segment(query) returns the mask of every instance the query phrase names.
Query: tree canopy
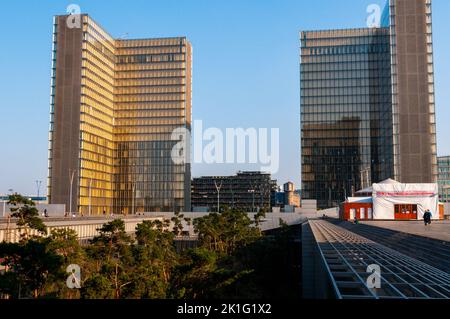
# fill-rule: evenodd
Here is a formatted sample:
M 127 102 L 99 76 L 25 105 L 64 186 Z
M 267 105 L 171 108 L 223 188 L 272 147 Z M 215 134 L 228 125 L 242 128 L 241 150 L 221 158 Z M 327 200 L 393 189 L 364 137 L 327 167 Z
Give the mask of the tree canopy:
M 258 227 L 265 215 L 262 211 L 252 219 L 245 213 L 235 209 L 224 209 L 222 213 L 215 213 L 193 220 L 178 213 L 170 220 L 159 219 L 151 221 L 145 221 L 137 225 L 133 236 L 126 232 L 124 221 L 119 219 L 108 222 L 98 229 L 98 235 L 86 245 L 81 245 L 74 230 L 54 229 L 48 234 L 33 202 L 16 194 L 9 199 L 13 206 L 12 214 L 23 231 L 23 235 L 19 243 L 0 243 L 0 261 L 7 270 L 0 274 L 0 293 L 11 298 L 79 298 L 90 299 L 139 298 L 154 299 L 177 298 L 199 299 L 212 298 L 232 298 L 295 297 L 299 295 L 291 278 L 298 269 L 288 268 L 298 256 L 293 257 L 287 248 L 291 244 L 289 227 L 284 226 L 276 236 L 262 234 Z M 174 244 L 183 237 L 185 225 L 192 225 L 199 239 L 191 249 L 181 249 Z M 66 285 L 67 267 L 73 264 L 79 265 L 81 270 L 81 289 L 69 289 Z M 33 229 L 37 231 L 38 235 L 30 236 Z M 286 288 L 295 293 L 285 293 Z

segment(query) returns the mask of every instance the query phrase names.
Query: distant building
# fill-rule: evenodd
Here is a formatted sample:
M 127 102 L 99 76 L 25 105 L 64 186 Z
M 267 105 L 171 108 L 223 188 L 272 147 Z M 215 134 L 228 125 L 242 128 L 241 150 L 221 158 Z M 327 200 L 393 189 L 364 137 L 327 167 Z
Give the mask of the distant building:
M 29 199 L 33 201 L 34 202 L 46 203 L 47 201 L 47 197 L 43 196 L 27 196 L 25 195 L 24 197 Z M 8 201 L 9 199 L 9 195 L 0 195 L 0 201 Z
M 296 207 L 300 207 L 300 201 L 301 201 L 299 192 L 295 190 L 293 182 L 289 182 L 284 184 L 283 189 L 284 187 L 285 199 L 285 205 L 293 206 Z
M 281 211 L 290 212 L 295 211 L 295 208 L 299 208 L 301 205 L 300 191 L 296 190 L 292 182 L 288 182 L 283 185 L 283 192 L 279 191 L 275 194 L 275 200 L 273 206 L 280 208 Z
M 438 160 L 438 170 L 439 176 L 438 174 L 439 195 L 439 200 L 442 202 L 450 203 L 450 156 L 445 156 L 443 157 L 439 157 Z
M 272 180 L 271 175 L 267 173 L 257 172 L 240 172 L 233 176 L 211 176 L 194 178 L 192 182 L 192 189 L 191 198 L 193 211 L 207 211 L 212 212 L 217 211 L 218 201 L 221 208 L 226 207 L 239 209 L 250 212 L 256 212 L 258 209 L 263 208 L 270 210 L 275 197 L 277 186 L 276 180 Z

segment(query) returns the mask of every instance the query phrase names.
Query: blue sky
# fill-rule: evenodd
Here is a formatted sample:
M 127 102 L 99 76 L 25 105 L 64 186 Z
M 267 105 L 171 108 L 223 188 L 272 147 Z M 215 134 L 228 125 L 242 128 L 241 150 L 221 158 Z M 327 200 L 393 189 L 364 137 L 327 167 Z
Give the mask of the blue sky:
M 274 177 L 282 183 L 288 180 L 300 185 L 300 160 L 299 47 L 298 32 L 304 30 L 364 27 L 367 19 L 366 7 L 373 3 L 384 5 L 385 0 L 270 0 L 179 0 L 79 1 L 2 1 L 2 48 L 0 52 L 0 97 L 2 150 L 0 158 L 0 195 L 9 189 L 28 194 L 36 193 L 35 179 L 44 181 L 41 193 L 45 190 L 47 174 L 48 125 L 52 16 L 56 14 L 64 14 L 69 4 L 76 3 L 116 38 L 128 33 L 130 38 L 187 36 L 194 46 L 193 99 L 193 120 L 203 120 L 204 127 L 232 128 L 237 127 L 280 128 L 281 149 L 280 170 Z M 450 44 L 448 18 L 450 11 L 450 0 L 433 0 L 435 71 L 438 130 L 438 150 L 440 155 L 450 154 L 450 108 L 450 92 L 448 88 L 450 81 Z M 193 165 L 193 175 L 232 174 L 238 170 L 252 167 L 232 165 Z

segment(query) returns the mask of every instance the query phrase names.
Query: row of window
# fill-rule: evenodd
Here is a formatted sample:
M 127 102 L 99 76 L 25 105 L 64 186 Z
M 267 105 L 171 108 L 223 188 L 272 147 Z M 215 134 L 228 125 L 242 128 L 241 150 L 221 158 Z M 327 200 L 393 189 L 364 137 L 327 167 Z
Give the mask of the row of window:
M 349 77 L 355 74 L 367 75 L 365 76 L 374 78 L 382 76 L 390 76 L 391 72 L 390 66 L 387 64 L 383 66 L 375 65 L 365 62 L 357 62 L 353 63 L 306 63 L 302 64 L 301 69 L 301 75 L 310 73 L 323 72 L 327 72 L 331 79 L 336 72 L 343 72 L 348 73 Z
M 377 70 L 364 70 L 342 71 L 333 71 L 323 70 L 325 71 L 309 72 L 301 72 L 301 81 L 309 80 L 318 81 L 316 80 L 341 79 L 371 79 L 379 81 L 382 79 L 386 79 L 386 84 L 390 83 L 391 79 L 390 74 Z
M 308 49 L 302 52 L 308 53 L 311 55 L 342 55 L 367 54 L 386 53 L 390 53 L 389 41 L 386 36 L 387 43 L 385 40 L 382 44 L 375 45 L 370 43 L 369 40 L 364 44 L 358 45 L 329 46 L 311 47 L 311 44 L 308 45 Z
M 319 105 L 308 106 L 306 105 L 302 105 L 301 112 L 302 116 L 309 114 L 334 113 L 342 114 L 343 117 L 358 116 L 362 116 L 368 114 L 365 116 L 371 116 L 375 115 L 368 112 L 378 112 L 383 113 L 390 114 L 391 110 L 391 107 L 389 103 L 384 104 L 380 105 L 376 105 L 368 103 L 363 104 L 341 104 Z
M 160 102 L 179 101 L 185 101 L 186 99 L 185 93 L 154 93 L 156 94 L 128 95 L 120 95 L 116 97 L 115 102 L 120 103 L 124 103 L 124 102 L 128 103 L 143 102 L 157 102 L 162 101 Z
M 113 87 L 114 83 L 114 72 L 113 72 L 107 68 L 103 67 L 102 65 L 98 65 L 93 59 L 84 59 L 82 62 L 82 76 L 88 76 L 88 72 L 89 70 L 89 74 L 94 75 L 99 79 L 101 85 L 107 88 L 112 87 Z
M 176 127 L 177 129 L 180 125 L 180 121 L 177 119 L 173 120 L 160 120 L 161 122 L 160 126 L 152 126 L 142 127 L 138 126 L 116 127 L 114 129 L 114 133 L 120 135 L 124 135 L 145 134 L 158 133 L 173 132 Z M 121 137 L 117 137 L 118 139 Z
M 149 103 L 144 102 L 134 103 L 129 103 L 125 102 L 119 103 L 115 103 L 115 110 L 119 116 L 117 117 L 126 117 L 126 112 L 130 112 L 131 115 L 133 111 L 142 111 L 146 112 L 149 111 L 161 112 L 164 110 L 185 110 L 183 101 L 176 101 L 172 102 L 162 101 L 156 101 Z
M 160 55 L 145 55 L 123 56 L 119 56 L 117 59 L 117 64 L 147 64 L 151 63 L 170 62 L 185 62 L 185 54 L 162 54 Z
M 390 94 L 390 87 L 382 86 L 384 87 L 370 86 L 357 86 L 355 87 L 347 87 L 325 88 L 318 88 L 302 89 L 301 94 L 302 98 L 309 97 L 329 97 L 327 96 L 334 97 L 338 96 L 359 95 L 367 95 L 369 99 L 371 96 L 381 95 L 385 96 Z
M 322 105 L 351 104 L 376 104 L 381 103 L 388 102 L 385 95 L 358 95 L 350 94 L 346 96 L 334 96 L 312 97 L 301 97 L 302 106 L 318 106 Z
M 116 43 L 116 47 L 121 48 L 147 47 L 166 46 L 183 46 L 187 43 L 185 38 L 161 38 L 159 39 L 144 39 L 122 40 L 117 40 Z
M 386 43 L 389 39 L 389 29 L 373 29 L 363 28 L 365 29 L 339 30 L 331 30 L 321 31 L 303 32 L 301 41 L 303 47 L 309 46 L 310 47 L 348 45 L 354 46 L 355 45 L 366 45 L 371 44 L 376 45 Z
M 122 121 L 133 121 L 134 119 L 145 118 L 151 118 L 158 119 L 156 118 L 175 117 L 185 117 L 185 110 L 179 106 L 178 108 L 173 110 L 161 109 L 128 110 L 116 110 L 115 115 L 115 125 L 121 125 Z
M 143 47 L 135 46 L 137 47 L 118 48 L 116 52 L 117 56 L 143 55 L 154 54 L 154 55 L 161 54 L 184 54 L 186 51 L 186 47 L 178 45 L 174 45 L 170 46 L 141 46 Z
M 185 93 L 186 89 L 185 90 L 185 86 L 181 85 L 173 86 L 164 86 L 160 85 L 162 86 L 142 87 L 128 87 L 116 88 L 115 93 L 117 95 L 132 95 L 157 94 L 174 94 Z
M 354 129 L 350 129 L 346 131 L 342 130 L 328 131 L 326 132 L 318 131 L 309 134 L 310 136 L 314 135 L 317 137 L 302 137 L 302 148 L 313 147 L 315 151 L 322 149 L 322 150 L 335 147 L 353 147 L 357 148 L 372 145 L 371 140 L 370 130 L 361 131 Z M 317 154 L 321 156 L 323 154 Z
M 328 79 L 323 79 L 314 81 L 302 80 L 301 83 L 301 89 L 324 88 L 333 88 L 356 87 L 376 87 L 380 86 L 385 87 L 390 87 L 390 81 L 386 81 L 386 79 L 379 79 L 379 81 L 375 81 L 369 78 L 351 79 L 337 79 L 332 78 Z
M 162 81 L 166 79 L 166 78 L 170 80 L 171 78 L 184 79 L 186 75 L 186 71 L 181 68 L 174 68 L 168 69 L 164 67 L 162 68 L 157 68 L 150 70 L 141 71 L 137 70 L 132 70 L 120 71 L 116 69 L 115 78 L 118 82 L 118 86 L 124 85 L 125 82 L 119 81 L 122 79 L 151 80 L 155 80 Z M 160 65 L 154 64 L 157 66 L 162 66 Z
M 80 127 L 81 131 L 84 131 L 89 132 L 96 135 L 101 136 L 109 140 L 112 140 L 113 136 L 113 127 L 110 123 L 106 123 L 89 115 L 85 113 L 81 113 L 80 124 L 81 122 Z
M 186 62 L 160 62 L 162 63 L 148 64 L 150 63 L 140 64 L 120 64 L 116 65 L 115 71 L 118 72 L 140 71 L 163 70 L 186 70 Z

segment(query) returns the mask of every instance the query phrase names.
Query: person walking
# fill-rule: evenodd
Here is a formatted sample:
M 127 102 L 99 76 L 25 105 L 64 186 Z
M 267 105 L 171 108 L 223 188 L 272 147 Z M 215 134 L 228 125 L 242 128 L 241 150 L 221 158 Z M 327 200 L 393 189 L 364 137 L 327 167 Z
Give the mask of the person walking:
M 428 209 L 427 209 L 424 214 L 423 219 L 424 217 L 424 222 L 425 226 L 430 225 L 431 225 L 431 221 L 432 215 L 430 210 Z

